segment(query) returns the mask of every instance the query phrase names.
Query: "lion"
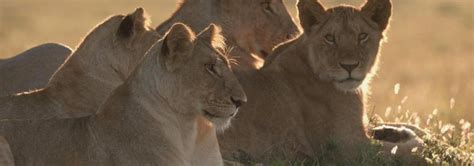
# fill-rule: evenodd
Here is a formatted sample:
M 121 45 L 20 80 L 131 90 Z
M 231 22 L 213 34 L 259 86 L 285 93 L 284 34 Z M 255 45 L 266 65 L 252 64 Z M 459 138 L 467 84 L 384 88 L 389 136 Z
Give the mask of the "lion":
M 83 116 L 95 113 L 99 107 L 111 92 L 125 80 L 138 63 L 145 53 L 161 36 L 148 26 L 149 19 L 142 8 L 138 8 L 132 13 L 126 16 L 120 15 L 113 16 L 109 18 L 92 30 L 79 45 L 78 47 L 66 61 L 55 73 L 44 89 L 21 93 L 3 97 L 0 97 L 0 119 L 37 119 L 57 117 L 76 117 Z
M 276 45 L 291 38 L 299 33 L 298 28 L 281 0 L 209 0 L 205 1 L 201 0 L 181 0 L 178 8 L 170 18 L 155 29 L 162 35 L 174 22 L 182 22 L 197 30 L 204 29 L 210 22 L 221 26 L 223 30 L 223 34 L 226 38 L 226 42 L 232 49 L 230 50 L 231 54 L 239 62 L 233 65 L 234 70 L 241 70 L 256 69 L 261 67 L 263 63 L 263 59 L 268 56 Z
M 11 58 L 0 61 L 0 96 L 6 96 L 10 94 L 18 93 L 30 90 L 42 88 L 46 85 L 47 82 L 53 74 L 70 54 L 73 51 L 68 46 L 57 43 L 45 43 L 27 50 Z
M 116 89 L 104 103 L 97 114 L 76 118 L 56 118 L 44 120 L 5 120 L 0 122 L 0 135 L 4 135 L 9 142 L 17 165 L 174 165 L 223 165 L 216 139 L 201 137 L 208 131 L 198 131 L 202 125 L 212 125 L 220 129 L 225 129 L 237 112 L 239 107 L 246 102 L 246 96 L 236 77 L 232 72 L 228 58 L 220 49 L 221 43 L 218 28 L 212 25 L 197 36 L 185 24 L 175 24 L 165 36 L 150 48 L 141 62 L 126 81 Z M 194 148 L 199 144 L 214 145 L 204 151 L 195 152 Z M 202 118 L 212 124 L 200 124 Z M 204 157 L 197 160 L 194 156 Z M 215 140 L 210 143 L 206 140 Z
M 338 156 L 336 161 L 356 161 L 358 155 L 365 145 L 370 145 L 370 140 L 366 132 L 367 120 L 365 112 L 367 88 L 369 80 L 376 71 L 380 48 L 384 38 L 384 33 L 388 27 L 391 14 L 391 0 L 367 0 L 365 4 L 359 8 L 348 6 L 339 6 L 327 9 L 317 0 L 299 0 L 297 4 L 301 26 L 304 31 L 299 37 L 279 45 L 274 51 L 272 55 L 266 59 L 265 64 L 260 70 L 251 72 L 236 72 L 248 96 L 248 103 L 242 107 L 240 112 L 235 118 L 232 126 L 223 134 L 219 138 L 222 153 L 225 158 L 241 159 L 245 158 L 265 162 L 275 158 L 284 158 L 289 160 L 306 159 L 314 159 L 317 155 L 328 154 L 328 150 Z

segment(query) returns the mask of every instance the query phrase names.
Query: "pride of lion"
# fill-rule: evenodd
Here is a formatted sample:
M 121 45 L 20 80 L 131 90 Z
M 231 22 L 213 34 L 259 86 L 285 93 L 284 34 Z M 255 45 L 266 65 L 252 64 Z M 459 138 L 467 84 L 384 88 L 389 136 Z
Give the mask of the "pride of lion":
M 211 0 L 187 0 L 180 3 L 177 11 L 167 20 L 155 29 L 151 28 L 149 18 L 143 8 L 138 8 L 130 14 L 112 16 L 92 29 L 75 50 L 71 51 L 67 46 L 51 43 L 39 46 L 9 60 L 0 60 L 0 163 L 5 165 L 222 165 L 232 163 L 249 164 L 254 162 L 268 164 L 274 160 L 295 161 L 328 158 L 319 162 L 324 165 L 350 165 L 358 162 L 368 148 L 378 148 L 372 142 L 377 139 L 383 147 L 378 149 L 384 156 L 395 155 L 405 164 L 425 165 L 419 156 L 411 152 L 413 148 L 422 148 L 423 143 L 412 129 L 402 124 L 397 124 L 368 128 L 366 110 L 371 77 L 376 73 L 380 51 L 392 14 L 392 0 L 368 0 L 359 8 L 344 5 L 326 9 L 318 0 L 298 0 L 297 6 L 300 23 L 296 25 L 281 0 L 237 0 L 233 1 Z M 49 68 L 32 73 L 39 64 Z M 390 154 L 394 147 L 399 149 L 398 153 Z M 9 73 L 10 69 L 18 72 Z

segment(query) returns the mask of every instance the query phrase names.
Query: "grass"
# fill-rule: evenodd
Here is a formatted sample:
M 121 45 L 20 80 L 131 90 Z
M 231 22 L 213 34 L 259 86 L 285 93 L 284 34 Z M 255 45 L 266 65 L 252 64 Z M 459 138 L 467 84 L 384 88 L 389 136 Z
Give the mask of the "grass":
M 474 164 L 474 133 L 471 129 L 471 123 L 463 119 L 456 124 L 446 123 L 440 120 L 438 112 L 434 111 L 426 118 L 419 117 L 416 113 L 402 112 L 388 113 L 392 111 L 387 111 L 385 115 L 385 119 L 390 119 L 393 121 L 401 122 L 416 126 L 423 130 L 427 134 L 422 137 L 424 144 L 422 149 L 415 148 L 411 150 L 413 155 L 417 156 L 422 161 L 430 165 L 441 165 L 445 166 L 452 165 L 468 166 Z M 395 147 L 392 151 L 392 154 L 387 155 L 380 152 L 381 145 L 380 142 L 373 140 L 371 146 L 362 146 L 358 158 L 352 161 L 344 161 L 337 157 L 337 142 L 332 142 L 328 143 L 322 153 L 318 154 L 314 160 L 294 161 L 289 161 L 282 159 L 275 159 L 264 165 L 277 166 L 310 166 L 337 165 L 366 166 L 387 166 L 410 165 L 414 163 L 409 163 L 395 155 L 397 153 Z M 376 126 L 381 123 L 385 122 L 381 116 L 377 114 L 373 114 L 370 121 L 370 126 Z M 263 164 L 246 159 L 247 165 L 259 166 Z
M 434 109 L 428 116 L 424 117 L 420 116 L 417 112 L 410 112 L 409 109 L 403 109 L 403 102 L 404 104 L 408 98 L 404 98 L 400 103 L 396 110 L 386 109 L 383 115 L 373 114 L 371 120 L 371 125 L 374 126 L 381 122 L 388 121 L 399 123 L 399 122 L 417 126 L 428 134 L 421 136 L 424 143 L 422 150 L 412 149 L 413 154 L 420 156 L 428 163 L 434 165 L 470 165 L 474 164 L 474 133 L 471 129 L 471 122 L 461 118 L 457 123 L 451 123 L 444 121 L 438 109 Z M 453 110 L 455 106 L 455 99 L 450 99 L 449 109 Z M 394 88 L 394 94 L 395 96 L 399 94 L 399 87 L 397 84 Z

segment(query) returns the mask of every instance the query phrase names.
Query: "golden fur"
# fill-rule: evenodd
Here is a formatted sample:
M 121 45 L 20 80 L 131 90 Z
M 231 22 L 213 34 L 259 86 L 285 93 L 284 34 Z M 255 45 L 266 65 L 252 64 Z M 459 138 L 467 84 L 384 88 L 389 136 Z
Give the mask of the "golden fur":
M 44 89 L 3 97 L 0 97 L 0 119 L 35 119 L 57 117 L 75 117 L 93 114 L 111 92 L 125 80 L 152 44 L 158 40 L 160 36 L 153 30 L 149 27 L 147 23 L 149 19 L 146 17 L 143 9 L 139 8 L 133 13 L 127 16 L 119 15 L 111 17 L 96 27 L 86 36 L 84 40 L 60 68 L 56 72 Z
M 238 61 L 238 65 L 234 65 L 233 68 L 238 70 L 243 69 L 255 69 L 261 67 L 264 58 L 271 53 L 274 46 L 297 34 L 298 30 L 286 8 L 281 0 L 182 0 L 176 12 L 166 21 L 157 27 L 157 31 L 162 35 L 174 22 L 182 22 L 188 25 L 193 29 L 198 30 L 204 29 L 208 24 L 213 23 L 221 26 L 223 30 L 223 34 L 226 38 L 226 43 L 232 48 L 230 54 Z
M 64 45 L 56 43 L 46 43 L 29 49 L 11 58 L 0 61 L 0 96 L 5 96 L 16 93 L 37 89 L 44 88 L 50 78 L 70 54 L 73 51 L 68 47 Z
M 267 161 L 274 157 L 283 157 L 290 160 L 312 158 L 322 153 L 328 144 L 334 143 L 338 146 L 332 152 L 342 161 L 355 159 L 360 148 L 371 143 L 366 135 L 365 98 L 366 89 L 363 83 L 368 81 L 375 71 L 380 45 L 391 14 L 391 0 L 369 0 L 360 8 L 341 6 L 326 10 L 317 0 L 300 0 L 297 4 L 301 23 L 304 32 L 301 36 L 278 47 L 260 70 L 253 72 L 237 73 L 248 96 L 249 103 L 242 107 L 241 112 L 235 119 L 232 126 L 220 137 L 221 149 L 224 156 L 232 158 L 249 157 L 256 160 Z M 346 70 L 347 65 L 352 65 L 351 70 Z
M 239 105 L 246 101 L 246 97 L 240 85 L 231 70 L 226 58 L 212 46 L 212 41 L 216 40 L 217 30 L 213 25 L 197 36 L 185 24 L 175 24 L 165 37 L 151 47 L 141 62 L 126 81 L 114 91 L 101 107 L 97 115 L 92 115 L 80 118 L 37 120 L 7 120 L 0 122 L 0 134 L 5 136 L 9 142 L 17 165 L 174 165 L 223 165 L 215 136 L 215 131 L 208 125 L 214 125 L 218 128 L 225 128 L 236 112 Z

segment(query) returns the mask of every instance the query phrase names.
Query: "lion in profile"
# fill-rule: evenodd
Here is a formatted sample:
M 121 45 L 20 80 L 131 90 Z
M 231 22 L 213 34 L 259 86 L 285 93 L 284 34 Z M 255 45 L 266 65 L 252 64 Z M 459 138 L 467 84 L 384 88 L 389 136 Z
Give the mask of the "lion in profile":
M 141 62 L 126 81 L 114 91 L 101 107 L 97 114 L 79 118 L 38 120 L 7 120 L 0 122 L 0 135 L 4 135 L 10 144 L 15 159 L 16 165 L 169 165 L 223 165 L 216 138 L 208 138 L 203 134 L 208 131 L 200 131 L 202 125 L 213 125 L 220 129 L 226 128 L 238 109 L 246 100 L 245 94 L 237 79 L 232 72 L 228 58 L 221 50 L 222 43 L 217 27 L 212 25 L 197 36 L 185 24 L 175 24 L 162 40 L 155 43 L 149 50 Z M 201 119 L 204 119 L 211 124 L 203 124 Z M 207 147 L 196 151 L 201 146 Z
M 274 158 L 284 158 L 290 160 L 313 158 L 324 153 L 329 149 L 337 157 L 337 161 L 356 161 L 364 146 L 371 145 L 366 132 L 367 120 L 365 111 L 367 90 L 368 83 L 376 70 L 380 47 L 390 20 L 392 6 L 390 0 L 368 0 L 362 7 L 340 6 L 327 9 L 317 0 L 300 0 L 297 4 L 300 21 L 304 33 L 297 38 L 279 45 L 271 56 L 267 58 L 263 67 L 259 71 L 237 73 L 244 88 L 247 93 L 249 102 L 241 108 L 241 113 L 236 116 L 232 126 L 219 139 L 224 157 L 237 159 L 248 158 L 259 161 L 268 161 Z
M 3 60 L 0 60 L 0 96 L 5 96 L 30 90 L 44 88 L 50 78 L 72 52 L 71 48 L 65 45 L 54 43 L 45 43 L 27 50 L 11 58 Z M 37 81 L 39 80 L 45 80 L 43 81 Z
M 96 113 L 97 109 L 116 87 L 123 83 L 138 63 L 145 53 L 161 36 L 148 26 L 149 19 L 142 8 L 138 8 L 136 11 L 126 16 L 122 15 L 112 16 L 96 27 L 88 34 L 78 47 L 60 68 L 55 73 L 45 88 L 38 90 L 2 97 L 0 97 L 0 119 L 36 119 L 56 117 L 77 117 Z
M 237 70 L 259 69 L 263 64 L 263 60 L 270 54 L 276 45 L 293 37 L 299 33 L 298 29 L 285 6 L 281 0 L 185 0 L 181 0 L 178 8 L 170 18 L 156 28 L 161 35 L 168 30 L 168 28 L 176 22 L 182 22 L 188 25 L 193 29 L 198 30 L 204 29 L 208 24 L 213 23 L 222 27 L 222 31 L 227 41 L 225 42 L 231 47 L 230 54 L 238 61 L 233 67 Z

